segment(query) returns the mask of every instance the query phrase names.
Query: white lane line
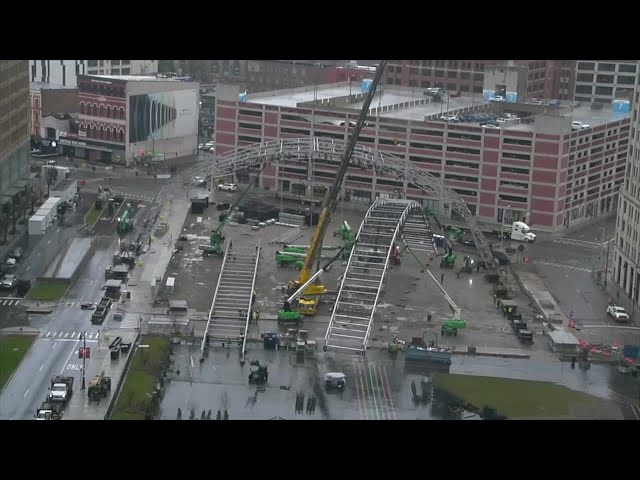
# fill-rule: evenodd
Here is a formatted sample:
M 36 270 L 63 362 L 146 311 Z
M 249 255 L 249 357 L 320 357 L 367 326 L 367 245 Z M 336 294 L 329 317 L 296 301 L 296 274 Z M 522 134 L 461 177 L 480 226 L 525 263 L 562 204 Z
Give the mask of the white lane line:
M 68 331 L 67 334 L 66 332 L 64 336 L 66 339 L 69 335 Z
M 52 348 L 52 349 L 56 347 L 57 343 L 54 342 Z
M 47 242 L 48 246 L 51 242 L 51 240 L 50 240 Z
M 39 372 L 42 371 L 42 370 L 44 366 L 44 362 L 39 369 Z
M 41 255 L 41 252 L 38 252 L 36 256 L 37 256 L 37 257 Z
M 72 348 L 63 366 L 61 372 L 60 370 L 60 375 L 62 375 L 65 371 L 70 359 L 73 355 L 79 342 L 79 340 L 75 340 L 76 344 L 73 349 Z
M 78 339 L 66 338 L 59 338 L 57 339 L 50 339 L 54 341 L 54 344 L 58 342 L 77 342 L 82 341 Z M 86 343 L 98 343 L 98 341 L 96 340 L 86 340 Z
M 26 269 L 26 271 L 29 271 L 31 267 L 29 265 Z
M 592 270 L 580 267 L 571 266 L 571 265 L 552 263 L 553 262 L 539 261 L 539 260 L 534 262 L 534 263 L 543 265 L 554 266 L 554 267 L 570 269 L 578 271 L 582 271 L 587 273 L 591 273 L 593 271 Z
M 71 338 L 75 338 L 76 332 L 73 332 L 71 336 L 73 337 Z
M 23 398 L 27 398 L 26 397 L 28 394 L 30 389 L 28 388 L 25 392 L 23 396 Z

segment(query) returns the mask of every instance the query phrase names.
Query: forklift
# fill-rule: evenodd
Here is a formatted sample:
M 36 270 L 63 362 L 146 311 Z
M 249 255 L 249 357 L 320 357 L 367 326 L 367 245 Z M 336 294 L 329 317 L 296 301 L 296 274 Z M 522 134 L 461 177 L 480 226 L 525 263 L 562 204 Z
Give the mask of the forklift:
M 248 377 L 249 383 L 257 383 L 255 384 L 265 383 L 268 379 L 268 370 L 266 365 L 261 365 L 258 360 L 251 360 L 250 363 L 250 373 Z

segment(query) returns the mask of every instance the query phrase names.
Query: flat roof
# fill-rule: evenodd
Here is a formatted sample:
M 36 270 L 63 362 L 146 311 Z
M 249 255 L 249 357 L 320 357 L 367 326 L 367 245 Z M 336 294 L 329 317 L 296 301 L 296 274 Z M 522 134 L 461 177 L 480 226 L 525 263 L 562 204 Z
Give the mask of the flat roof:
M 592 127 L 596 127 L 605 124 L 630 118 L 630 113 L 614 112 L 612 105 L 604 105 L 602 110 L 591 110 L 590 106 L 583 106 L 571 109 L 566 109 L 560 116 L 571 118 L 574 121 L 579 121 Z M 513 130 L 530 132 L 534 131 L 534 124 L 512 124 L 502 127 L 507 130 Z
M 78 87 L 76 86 L 72 86 L 57 84 L 46 82 L 31 82 L 30 84 L 30 88 L 33 89 L 78 89 Z
M 579 345 L 578 339 L 572 334 L 565 331 L 560 330 L 554 331 L 548 333 L 552 340 L 555 344 L 574 345 Z
M 380 116 L 385 117 L 396 118 L 410 120 L 423 120 L 427 116 L 438 114 L 446 115 L 448 111 L 452 111 L 475 106 L 488 104 L 484 100 L 481 93 L 474 97 L 472 96 L 450 97 L 449 101 L 439 102 L 434 102 L 409 108 L 403 108 L 396 110 L 381 113 Z M 426 98 L 432 97 L 421 97 L 417 96 L 413 99 Z M 375 99 L 371 107 L 376 107 L 379 105 L 374 105 Z M 422 93 L 422 88 L 418 90 Z
M 247 98 L 248 102 L 253 103 L 292 107 L 300 103 L 318 100 L 324 100 L 356 94 L 362 93 L 360 82 L 353 82 L 351 87 L 347 84 L 337 84 L 321 85 L 316 89 L 313 87 L 307 87 L 303 90 L 297 89 L 282 90 L 263 93 L 249 94 Z M 387 87 L 382 90 L 381 96 L 376 91 L 376 96 L 372 102 L 371 108 L 396 104 L 424 98 L 423 89 L 415 89 L 415 93 L 410 90 L 396 90 L 391 87 Z M 352 104 L 347 104 L 341 106 L 344 108 L 361 109 L 363 102 L 359 102 Z
M 177 82 L 181 81 L 173 78 L 169 78 L 161 77 L 146 75 L 88 75 L 89 77 L 110 79 L 114 80 L 133 81 L 160 81 L 167 82 L 165 81 Z

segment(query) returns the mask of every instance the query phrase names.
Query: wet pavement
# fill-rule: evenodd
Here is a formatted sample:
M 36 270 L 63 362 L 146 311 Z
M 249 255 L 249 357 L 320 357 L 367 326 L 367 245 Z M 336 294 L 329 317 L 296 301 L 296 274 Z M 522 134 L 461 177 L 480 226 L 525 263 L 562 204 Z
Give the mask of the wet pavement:
M 268 365 L 269 381 L 263 386 L 248 385 L 249 363 L 240 366 L 238 348 L 212 348 L 209 357 L 200 364 L 197 346 L 178 345 L 174 349 L 174 369 L 180 370 L 180 375 L 174 375 L 166 391 L 162 406 L 161 419 L 176 419 L 178 407 L 185 419 L 192 408 L 199 419 L 202 410 L 212 410 L 214 419 L 217 410 L 228 410 L 230 419 L 268 419 L 279 417 L 286 419 L 399 420 L 439 418 L 432 411 L 431 403 L 415 402 L 411 385 L 413 380 L 420 392 L 421 380 L 435 371 L 447 372 L 447 368 L 417 366 L 407 368 L 401 352 L 395 358 L 386 352 L 369 351 L 366 357 L 320 353 L 306 357 L 303 363 L 298 362 L 294 352 L 265 350 L 259 345 L 252 345 L 246 358 Z M 619 403 L 605 402 L 606 417 L 623 419 L 624 415 L 620 408 L 623 404 L 609 386 L 618 374 L 607 365 L 594 365 L 588 370 L 572 369 L 569 363 L 542 360 L 508 359 L 454 356 L 448 373 L 553 382 L 606 399 L 613 398 Z M 323 385 L 324 375 L 329 372 L 342 372 L 346 374 L 347 386 L 343 392 L 327 392 Z M 302 412 L 296 412 L 296 397 L 304 394 L 305 404 Z M 316 410 L 309 413 L 306 408 L 309 397 L 316 397 Z M 478 417 L 464 414 L 474 419 Z

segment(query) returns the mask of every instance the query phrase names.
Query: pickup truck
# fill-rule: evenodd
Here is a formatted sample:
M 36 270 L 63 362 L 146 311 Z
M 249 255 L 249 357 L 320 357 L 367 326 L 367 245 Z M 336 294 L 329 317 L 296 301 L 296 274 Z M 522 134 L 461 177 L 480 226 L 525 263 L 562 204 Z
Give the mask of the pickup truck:
M 51 379 L 49 391 L 48 402 L 55 403 L 66 404 L 70 399 L 73 393 L 74 377 L 67 377 L 59 375 Z
M 518 339 L 525 343 L 533 343 L 533 333 L 529 331 L 527 327 L 527 323 L 521 320 L 512 320 L 511 322 L 514 332 Z
M 620 306 L 616 305 L 611 305 L 607 307 L 607 314 L 612 317 L 615 321 L 620 322 L 629 322 L 630 319 L 628 314 L 624 308 Z

